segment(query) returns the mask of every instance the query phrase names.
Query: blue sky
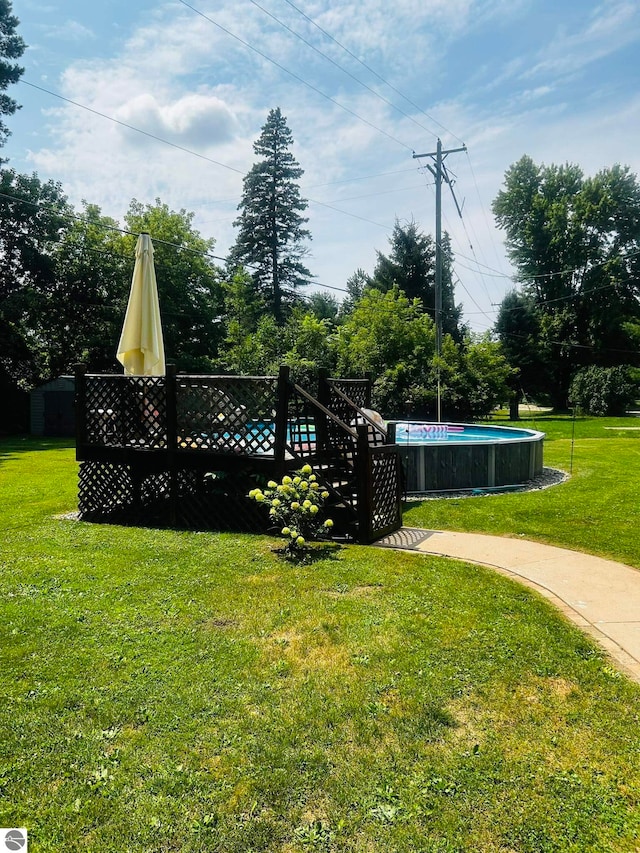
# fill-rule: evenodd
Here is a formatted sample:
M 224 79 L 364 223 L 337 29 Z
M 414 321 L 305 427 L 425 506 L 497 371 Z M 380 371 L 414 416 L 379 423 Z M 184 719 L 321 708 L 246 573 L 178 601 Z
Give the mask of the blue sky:
M 590 175 L 619 161 L 640 172 L 640 5 L 634 0 L 357 0 L 216 0 L 110 2 L 15 0 L 13 7 L 28 48 L 22 60 L 25 80 L 10 91 L 23 108 L 7 121 L 13 133 L 3 152 L 15 169 L 58 180 L 75 206 L 84 199 L 121 221 L 133 196 L 146 204 L 158 197 L 175 209 L 194 211 L 194 224 L 205 237 L 215 237 L 217 254 L 225 255 L 234 238 L 233 222 L 244 176 L 254 161 L 252 146 L 270 109 L 280 105 L 295 139 L 294 153 L 305 171 L 301 184 L 313 237 L 307 264 L 318 280 L 313 289 L 340 288 L 359 266 L 372 273 L 377 250 L 386 252 L 394 221 L 416 220 L 425 232 L 434 233 L 433 179 L 411 155 L 435 150 L 438 135 L 446 148 L 467 144 L 468 153 L 452 154 L 447 160 L 464 213 L 461 221 L 449 196 L 444 192 L 444 226 L 451 234 L 456 255 L 457 297 L 473 330 L 482 331 L 493 323 L 497 303 L 513 285 L 501 235 L 494 227 L 490 206 L 510 165 L 527 153 L 537 162 L 576 162 Z M 40 90 L 34 85 L 190 150 L 179 151 Z

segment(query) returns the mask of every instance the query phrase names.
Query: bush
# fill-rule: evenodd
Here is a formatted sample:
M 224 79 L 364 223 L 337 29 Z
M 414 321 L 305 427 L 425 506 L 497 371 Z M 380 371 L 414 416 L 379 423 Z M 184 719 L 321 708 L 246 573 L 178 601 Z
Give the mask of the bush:
M 284 476 L 280 484 L 270 480 L 266 489 L 254 489 L 249 492 L 250 498 L 269 507 L 269 517 L 286 541 L 284 552 L 288 558 L 303 559 L 308 552 L 310 540 L 328 538 L 334 522 L 330 519 L 322 519 L 322 510 L 325 500 L 329 497 L 329 493 L 323 489 L 308 464 L 291 476 Z
M 571 383 L 569 393 L 569 402 L 589 415 L 602 416 L 617 416 L 624 415 L 629 407 L 633 405 L 638 389 L 636 384 L 632 380 L 629 367 L 625 366 L 620 366 L 605 368 L 592 365 L 577 372 Z

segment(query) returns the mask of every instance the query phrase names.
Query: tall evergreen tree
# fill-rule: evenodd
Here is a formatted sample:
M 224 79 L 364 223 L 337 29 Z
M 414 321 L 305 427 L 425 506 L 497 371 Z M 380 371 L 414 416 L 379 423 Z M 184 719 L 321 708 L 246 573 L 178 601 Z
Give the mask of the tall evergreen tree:
M 8 61 L 19 59 L 24 52 L 26 46 L 23 40 L 16 32 L 19 21 L 12 13 L 12 4 L 7 0 L 0 0 L 0 115 L 12 115 L 19 108 L 15 100 L 6 95 L 6 90 L 10 85 L 18 82 L 23 73 L 24 69 L 14 62 Z M 0 120 L 0 146 L 3 145 L 10 133 L 7 127 Z
M 432 237 L 421 232 L 416 222 L 412 220 L 403 225 L 397 219 L 390 240 L 391 249 L 389 256 L 377 251 L 377 261 L 371 285 L 385 292 L 397 285 L 409 299 L 419 298 L 430 317 L 435 318 L 435 244 Z M 445 234 L 443 238 L 443 266 L 442 291 L 443 331 L 451 335 L 459 343 L 462 339 L 465 332 L 460 328 L 462 309 L 462 305 L 456 305 L 452 277 L 452 253 L 449 237 Z
M 251 271 L 255 287 L 263 297 L 267 307 L 280 325 L 285 319 L 285 307 L 295 301 L 295 288 L 309 283 L 311 274 L 301 261 L 308 251 L 302 242 L 310 237 L 310 232 L 302 226 L 309 220 L 301 215 L 307 206 L 307 201 L 301 197 L 297 182 L 304 173 L 289 149 L 293 142 L 292 134 L 279 107 L 270 111 L 260 137 L 254 144 L 254 151 L 261 159 L 255 163 L 244 179 L 243 196 L 238 208 L 242 212 L 234 224 L 239 227 L 239 233 L 230 256 L 231 263 L 246 265 Z

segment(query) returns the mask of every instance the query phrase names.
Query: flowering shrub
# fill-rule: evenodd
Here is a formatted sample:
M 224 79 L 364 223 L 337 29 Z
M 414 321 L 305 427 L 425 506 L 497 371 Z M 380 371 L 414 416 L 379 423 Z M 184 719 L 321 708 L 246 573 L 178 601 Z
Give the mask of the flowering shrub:
M 306 465 L 291 476 L 285 474 L 280 484 L 270 480 L 265 489 L 254 489 L 249 492 L 250 498 L 269 507 L 269 515 L 275 525 L 279 526 L 281 535 L 286 538 L 285 553 L 289 556 L 303 556 L 308 550 L 310 541 L 328 537 L 334 522 L 329 518 L 321 520 L 323 506 L 330 493 L 322 489 L 310 465 Z

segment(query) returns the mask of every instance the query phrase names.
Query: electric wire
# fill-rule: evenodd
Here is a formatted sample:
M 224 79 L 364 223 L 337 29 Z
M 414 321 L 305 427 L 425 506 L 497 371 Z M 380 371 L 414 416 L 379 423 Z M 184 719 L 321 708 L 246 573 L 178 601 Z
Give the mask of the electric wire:
M 413 185 L 412 186 L 402 187 L 355 196 L 343 197 L 336 199 L 335 202 L 340 203 L 376 197 L 414 190 L 417 186 Z M 236 218 L 227 216 L 211 220 L 198 220 L 199 224 L 227 223 Z M 388 230 L 389 227 L 349 212 L 340 210 L 338 211 L 345 215 L 355 217 Z M 316 200 L 306 199 L 312 203 L 319 205 L 329 206 L 330 202 L 321 202 Z
M 550 340 L 545 338 L 544 343 L 563 348 L 568 349 L 597 350 L 598 352 L 624 354 L 638 356 L 638 350 L 623 349 L 608 347 L 600 347 L 595 345 L 574 343 L 565 341 Z M 513 332 L 506 332 L 506 336 L 525 340 L 529 340 L 529 336 Z
M 32 88 L 57 98 L 76 107 L 80 108 L 100 117 L 159 142 L 208 162 L 239 174 L 244 174 L 241 170 L 223 163 L 214 159 L 177 144 L 108 115 L 86 105 L 73 100 L 22 78 L 18 81 Z
M 290 0 L 284 0 L 287 4 L 295 10 L 312 25 L 343 50 L 385 85 L 387 86 L 432 122 L 450 135 L 451 137 L 464 144 L 462 140 L 455 134 L 423 109 L 389 82 L 355 54 L 348 48 L 318 24 L 302 10 Z M 437 134 L 432 131 L 427 131 L 432 135 L 437 138 Z
M 169 141 L 128 124 L 80 103 L 67 98 L 57 93 L 24 80 L 20 80 L 25 84 L 91 113 L 149 137 L 155 140 L 192 155 L 240 174 L 244 174 L 239 170 L 186 148 L 175 144 Z M 330 205 L 307 197 L 308 202 L 326 207 L 345 216 L 357 219 L 387 230 L 392 229 L 388 226 Z
M 263 12 L 278 24 L 339 70 L 376 97 L 406 118 L 413 122 L 416 126 L 430 134 L 435 135 L 432 130 L 426 127 L 410 115 L 353 74 L 290 27 L 284 22 L 257 2 L 257 0 L 250 0 L 248 1 Z
M 464 202 L 459 208 L 459 216 L 469 247 L 477 264 L 478 258 L 475 248 L 475 244 L 479 243 L 475 230 L 471 221 L 469 221 L 469 227 L 473 233 L 473 242 L 467 226 L 466 216 L 464 214 Z M 489 291 L 484 273 L 479 269 L 478 274 L 483 287 L 490 304 L 494 301 Z M 453 184 L 449 181 L 450 190 L 453 194 Z M 455 172 L 449 172 L 456 178 Z
M 464 283 L 455 272 L 456 278 L 456 284 L 460 284 L 466 293 L 469 298 L 478 309 L 480 314 L 484 315 L 490 322 L 494 322 L 487 312 L 483 310 L 479 304 L 476 300 L 472 295 Z
M 412 151 L 413 148 L 374 124 L 321 90 L 256 47 L 235 34 L 201 11 L 184 0 L 177 1 L 213 25 L 293 78 L 341 109 L 405 149 Z
M 0 192 L 0 198 L 4 198 L 34 207 L 40 210 L 45 210 L 61 218 L 76 221 L 87 225 L 130 236 L 138 237 L 140 232 L 136 232 L 119 226 L 86 218 L 71 211 L 61 211 L 54 207 L 2 192 Z M 182 251 L 227 263 L 229 258 L 216 255 L 208 251 L 201 250 L 164 240 L 151 234 L 153 244 L 162 245 Z M 108 252 L 83 245 L 78 247 L 79 250 L 92 252 L 118 259 L 125 257 L 133 258 L 135 256 L 112 252 Z M 341 288 L 311 279 L 306 284 L 340 292 L 348 293 L 347 288 Z M 246 261 L 242 266 L 250 270 L 258 265 Z M 62 239 L 48 238 L 46 242 L 62 244 Z
M 140 232 L 136 232 L 128 229 L 84 217 L 71 211 L 61 211 L 56 208 L 3 192 L 0 192 L 0 198 L 4 198 L 34 207 L 46 210 L 61 218 L 74 220 L 85 224 L 130 236 L 138 237 Z M 166 241 L 152 235 L 154 244 L 160 244 L 172 247 L 180 250 L 226 262 L 227 259 L 221 256 L 214 255 L 213 253 Z
M 478 199 L 485 224 L 492 248 L 499 266 L 501 260 L 498 255 L 495 243 L 493 239 L 493 234 L 482 198 L 477 179 L 469 153 L 468 148 L 465 152 L 467 157 L 467 160 Z

